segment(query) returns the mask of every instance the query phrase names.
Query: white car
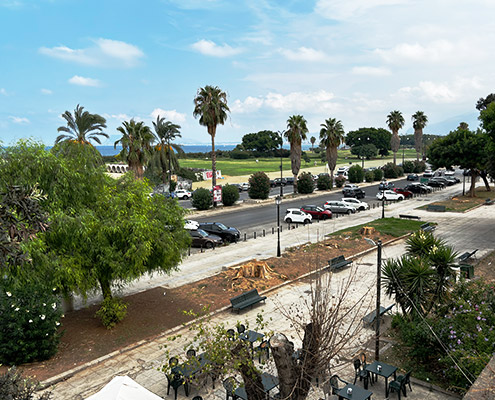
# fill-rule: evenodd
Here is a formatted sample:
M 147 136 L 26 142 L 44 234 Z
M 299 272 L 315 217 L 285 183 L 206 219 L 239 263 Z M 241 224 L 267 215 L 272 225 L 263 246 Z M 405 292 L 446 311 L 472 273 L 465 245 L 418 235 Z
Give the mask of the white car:
M 342 198 L 341 201 L 354 207 L 358 210 L 368 210 L 370 207 L 368 203 L 361 201 L 356 198 Z
M 306 224 L 311 222 L 313 217 L 309 214 L 304 212 L 299 209 L 295 208 L 290 208 L 286 210 L 286 214 L 283 220 L 287 223 L 302 223 Z
M 376 196 L 378 200 L 382 200 L 383 198 L 387 201 L 400 201 L 404 199 L 404 196 L 395 192 L 391 190 L 384 190 L 386 191 L 379 192 Z
M 450 176 L 452 177 L 455 176 L 455 171 L 451 170 L 446 170 L 444 175 L 447 177 Z
M 197 230 L 199 227 L 199 222 L 192 220 L 185 220 L 185 224 L 184 228 L 187 230 Z
M 240 185 L 241 189 L 245 191 L 249 190 L 250 186 L 250 184 L 245 182 L 241 184 Z
M 192 197 L 192 193 L 189 191 L 183 189 L 179 189 L 174 192 L 176 197 L 180 199 L 186 200 Z

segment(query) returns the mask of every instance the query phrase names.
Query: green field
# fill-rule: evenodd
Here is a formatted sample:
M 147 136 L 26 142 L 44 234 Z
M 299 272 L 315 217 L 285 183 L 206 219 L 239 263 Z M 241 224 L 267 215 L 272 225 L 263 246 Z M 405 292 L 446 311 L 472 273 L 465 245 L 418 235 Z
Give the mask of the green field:
M 271 172 L 280 171 L 280 158 L 257 158 L 258 162 L 253 158 L 246 159 L 242 160 L 226 158 L 217 158 L 217 170 L 221 170 L 222 175 L 233 176 L 250 175 L 258 171 Z M 179 160 L 181 167 L 190 168 L 194 168 L 211 169 L 211 159 L 198 159 L 186 158 Z M 340 150 L 337 165 L 347 165 L 351 162 L 355 164 L 361 165 L 361 160 L 357 159 L 356 156 L 350 154 L 350 150 Z M 319 155 L 310 152 L 306 152 L 312 160 L 307 164 L 303 159 L 301 162 L 301 170 L 315 166 L 315 160 L 318 166 L 322 167 L 326 164 L 321 161 Z M 392 154 L 389 156 L 372 160 L 365 160 L 364 167 L 382 165 L 393 160 Z M 287 172 L 291 170 L 290 158 L 282 158 L 283 170 Z M 415 151 L 409 149 L 405 151 L 405 159 L 415 159 L 416 155 Z M 397 153 L 397 163 L 402 163 L 402 152 Z

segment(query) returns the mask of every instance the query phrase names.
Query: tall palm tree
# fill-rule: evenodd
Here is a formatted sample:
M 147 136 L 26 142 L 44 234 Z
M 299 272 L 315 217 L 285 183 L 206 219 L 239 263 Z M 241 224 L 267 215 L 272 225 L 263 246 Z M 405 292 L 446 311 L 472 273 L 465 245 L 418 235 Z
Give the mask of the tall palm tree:
M 62 142 L 76 142 L 82 144 L 90 144 L 89 140 L 94 140 L 96 143 L 101 144 L 99 136 L 109 137 L 110 136 L 102 131 L 106 126 L 106 119 L 97 114 L 91 114 L 78 104 L 75 109 L 73 114 L 67 110 L 61 115 L 67 122 L 66 126 L 62 126 L 57 129 L 58 132 L 65 132 L 66 134 L 59 135 L 56 139 L 55 144 Z
M 404 126 L 404 120 L 403 116 L 401 112 L 397 110 L 391 112 L 387 117 L 387 124 L 389 128 L 392 132 L 391 143 L 391 149 L 394 155 L 393 160 L 395 166 L 396 164 L 396 154 L 399 149 L 400 145 L 400 138 L 398 134 L 399 130 Z
M 121 156 L 127 160 L 130 170 L 134 171 L 135 175 L 137 179 L 142 179 L 144 172 L 144 166 L 150 158 L 152 150 L 152 144 L 155 138 L 149 127 L 145 125 L 143 121 L 137 122 L 133 118 L 129 122 L 125 121 L 116 129 L 122 133 L 122 137 L 114 143 L 114 148 L 120 143 L 122 146 Z
M 160 163 L 162 171 L 162 182 L 167 183 L 167 163 L 168 165 L 168 174 L 169 188 L 171 184 L 172 167 L 178 170 L 178 161 L 174 150 L 179 153 L 183 153 L 181 146 L 170 142 L 181 137 L 180 130 L 181 129 L 180 125 L 175 124 L 170 121 L 166 121 L 164 117 L 157 116 L 157 121 L 152 123 L 159 142 L 155 147 Z
M 421 152 L 422 155 L 423 146 L 422 141 L 423 143 L 423 129 L 426 127 L 428 120 L 427 116 L 422 111 L 418 111 L 412 115 L 413 124 L 415 141 L 415 147 L 417 155 L 417 161 L 419 161 L 419 156 Z
M 208 133 L 211 137 L 212 145 L 212 187 L 216 186 L 216 164 L 215 141 L 216 129 L 218 124 L 224 124 L 230 111 L 227 102 L 227 95 L 219 87 L 207 85 L 203 88 L 198 89 L 196 97 L 194 99 L 194 108 L 193 115 L 195 118 L 199 118 L 200 125 L 206 126 Z
M 306 133 L 308 132 L 307 123 L 306 119 L 301 115 L 292 115 L 287 121 L 287 129 L 284 134 L 288 140 L 290 144 L 291 170 L 294 176 L 294 192 L 297 192 L 297 176 L 300 169 L 301 161 L 302 148 L 301 147 L 302 141 L 307 139 Z
M 314 143 L 316 142 L 316 138 L 313 136 L 311 136 L 310 140 L 312 147 L 312 152 L 314 152 Z
M 322 127 L 320 131 L 320 143 L 324 145 L 326 150 L 326 158 L 330 172 L 331 180 L 333 183 L 333 175 L 337 160 L 338 153 L 337 148 L 343 143 L 345 134 L 343 126 L 340 120 L 336 120 L 335 118 L 330 118 L 325 120 L 325 123 L 320 125 Z

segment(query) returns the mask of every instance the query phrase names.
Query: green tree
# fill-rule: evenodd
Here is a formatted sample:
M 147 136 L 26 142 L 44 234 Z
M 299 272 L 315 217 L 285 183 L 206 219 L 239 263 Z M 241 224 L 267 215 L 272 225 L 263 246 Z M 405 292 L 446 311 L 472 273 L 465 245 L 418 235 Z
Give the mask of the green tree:
M 250 198 L 255 199 L 267 199 L 269 195 L 270 189 L 270 179 L 265 173 L 260 171 L 261 172 L 257 172 L 250 176 L 249 181 L 250 186 L 248 190 L 248 194 Z
M 314 152 L 314 145 L 316 141 L 316 138 L 313 136 L 311 136 L 310 140 L 312 147 L 312 152 Z
M 378 151 L 377 147 L 373 144 L 366 144 L 358 146 L 353 146 L 351 149 L 351 154 L 357 155 L 360 159 L 364 158 L 368 159 L 368 160 L 377 156 Z
M 490 136 L 491 140 L 495 143 L 495 101 L 490 103 L 482 110 L 481 110 L 479 118 L 481 122 L 482 126 L 486 133 Z
M 42 387 L 39 383 L 31 379 L 27 379 L 18 372 L 14 366 L 0 375 L 0 399 L 19 400 L 50 400 L 52 397 L 50 391 L 36 397 L 36 392 Z
M 415 143 L 415 147 L 417 155 L 417 159 L 419 162 L 419 157 L 423 152 L 423 130 L 426 126 L 428 119 L 426 115 L 422 111 L 418 111 L 412 115 Z
M 239 199 L 239 191 L 237 187 L 233 185 L 228 185 L 228 184 L 222 187 L 222 202 L 224 206 L 231 206 L 235 204 Z
M 394 156 L 393 161 L 394 165 L 396 165 L 396 154 L 399 149 L 400 145 L 400 138 L 398 134 L 399 130 L 404 126 L 404 119 L 402 114 L 399 110 L 391 111 L 387 117 L 387 124 L 389 128 L 392 132 L 392 135 L 390 143 L 392 151 Z
M 168 181 L 170 187 L 171 181 L 172 170 L 179 170 L 179 162 L 174 150 L 179 153 L 183 153 L 181 146 L 171 142 L 181 137 L 180 132 L 180 125 L 175 124 L 170 121 L 166 121 L 164 117 L 157 116 L 156 122 L 153 122 L 156 137 L 158 138 L 159 143 L 154 147 L 159 160 L 162 172 L 162 183 L 167 183 L 167 170 L 168 172 Z
M 199 89 L 195 98 L 194 99 L 194 108 L 193 115 L 195 118 L 199 118 L 200 125 L 207 127 L 208 134 L 211 136 L 212 146 L 211 158 L 212 160 L 212 187 L 216 186 L 216 163 L 215 140 L 217 126 L 220 124 L 224 124 L 230 111 L 227 102 L 227 95 L 219 87 L 209 85 Z
M 292 172 L 294 176 L 294 182 L 297 183 L 297 176 L 299 172 L 301 163 L 302 143 L 303 140 L 306 140 L 307 136 L 306 135 L 308 131 L 307 122 L 302 115 L 292 115 L 287 121 L 287 129 L 284 134 L 284 135 L 288 140 L 290 144 L 291 160 L 291 166 Z M 297 192 L 297 186 L 295 183 L 294 188 L 294 192 Z
M 336 120 L 335 118 L 330 118 L 325 120 L 325 123 L 320 125 L 322 127 L 320 131 L 320 143 L 325 147 L 326 151 L 326 159 L 330 172 L 330 177 L 333 181 L 333 175 L 336 165 L 338 154 L 337 148 L 343 143 L 345 134 L 343 126 L 340 120 Z
M 144 172 L 144 168 L 151 156 L 152 152 L 152 143 L 155 139 L 155 138 L 149 127 L 145 125 L 142 121 L 136 122 L 133 118 L 129 121 L 124 121 L 117 129 L 123 136 L 113 144 L 115 149 L 118 144 L 122 145 L 121 157 L 127 160 L 130 170 L 134 172 L 137 179 L 142 179 Z
M 212 205 L 212 195 L 208 189 L 202 188 L 198 188 L 193 194 L 192 201 L 192 205 L 193 207 L 198 209 L 199 210 L 205 210 L 209 209 Z
M 328 190 L 332 189 L 332 185 L 333 183 L 330 177 L 330 175 L 326 174 L 320 174 L 317 181 L 317 186 L 318 190 Z
M 373 144 L 378 149 L 378 153 L 383 156 L 387 156 L 390 149 L 391 133 L 387 130 L 382 128 L 364 127 L 354 131 L 348 132 L 345 139 L 345 143 L 352 148 L 356 146 L 362 146 L 368 144 Z
M 314 192 L 314 183 L 313 178 L 311 173 L 307 172 L 304 172 L 299 176 L 297 184 L 298 190 L 301 194 L 309 194 Z
M 362 167 L 358 165 L 352 165 L 354 166 L 350 167 L 348 172 L 349 182 L 354 183 L 359 183 L 363 182 L 364 176 L 364 171 Z
M 87 111 L 83 111 L 84 107 L 77 105 L 73 114 L 67 110 L 61 115 L 66 121 L 66 126 L 62 126 L 57 129 L 58 132 L 66 132 L 56 138 L 55 144 L 66 141 L 76 142 L 82 144 L 90 144 L 90 140 L 92 140 L 101 145 L 101 142 L 99 136 L 110 137 L 102 131 L 106 126 L 106 119 L 97 114 L 92 114 Z
M 263 130 L 256 133 L 250 133 L 243 136 L 242 141 L 242 145 L 243 149 L 250 151 L 254 151 L 267 154 L 273 155 L 281 145 L 281 139 L 279 135 L 275 132 L 267 130 Z
M 490 93 L 486 98 L 482 98 L 482 97 L 478 100 L 476 105 L 476 109 L 480 111 L 480 112 L 488 108 L 488 107 L 491 103 L 495 102 L 495 95 L 494 93 Z

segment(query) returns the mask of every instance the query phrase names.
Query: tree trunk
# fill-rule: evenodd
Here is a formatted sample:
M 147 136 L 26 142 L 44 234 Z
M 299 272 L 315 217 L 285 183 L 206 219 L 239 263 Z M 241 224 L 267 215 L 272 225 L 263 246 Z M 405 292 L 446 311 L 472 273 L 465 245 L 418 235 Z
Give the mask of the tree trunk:
M 165 184 L 167 183 L 167 173 L 166 160 L 163 160 L 162 154 L 160 154 L 160 162 L 162 170 L 162 183 Z M 170 188 L 169 189 L 170 191 Z
M 478 173 L 476 170 L 472 169 L 471 170 L 471 183 L 469 193 L 470 193 L 470 197 L 476 197 L 475 189 L 476 179 L 478 177 Z
M 294 352 L 293 344 L 282 334 L 275 334 L 270 340 L 270 346 L 277 370 L 279 381 L 279 388 L 282 399 L 290 399 L 294 400 L 297 399 L 295 391 L 296 386 L 301 373 L 300 366 L 292 356 Z
M 290 147 L 291 157 L 291 168 L 294 178 L 294 193 L 297 193 L 297 178 L 301 163 L 301 145 L 296 143 L 291 143 L 291 149 Z
M 399 149 L 400 145 L 400 138 L 397 131 L 395 131 L 392 133 L 391 142 L 391 149 L 393 153 L 393 159 L 394 167 L 396 164 L 396 154 Z
M 104 299 L 111 299 L 112 297 L 110 282 L 109 283 L 108 279 L 102 278 L 98 278 L 98 279 L 102 293 Z
M 480 175 L 483 180 L 485 185 L 486 191 L 491 191 L 491 190 L 488 179 L 487 178 L 487 172 L 484 170 L 480 172 Z
M 419 157 L 422 152 L 422 138 L 423 134 L 422 129 L 415 129 L 414 135 L 415 139 L 415 148 L 417 156 L 417 161 L 419 161 Z
M 212 146 L 211 159 L 212 157 L 212 190 L 216 185 L 216 161 L 215 142 L 216 126 L 208 126 L 208 131 L 211 136 Z M 217 202 L 213 201 L 213 207 L 217 207 Z

